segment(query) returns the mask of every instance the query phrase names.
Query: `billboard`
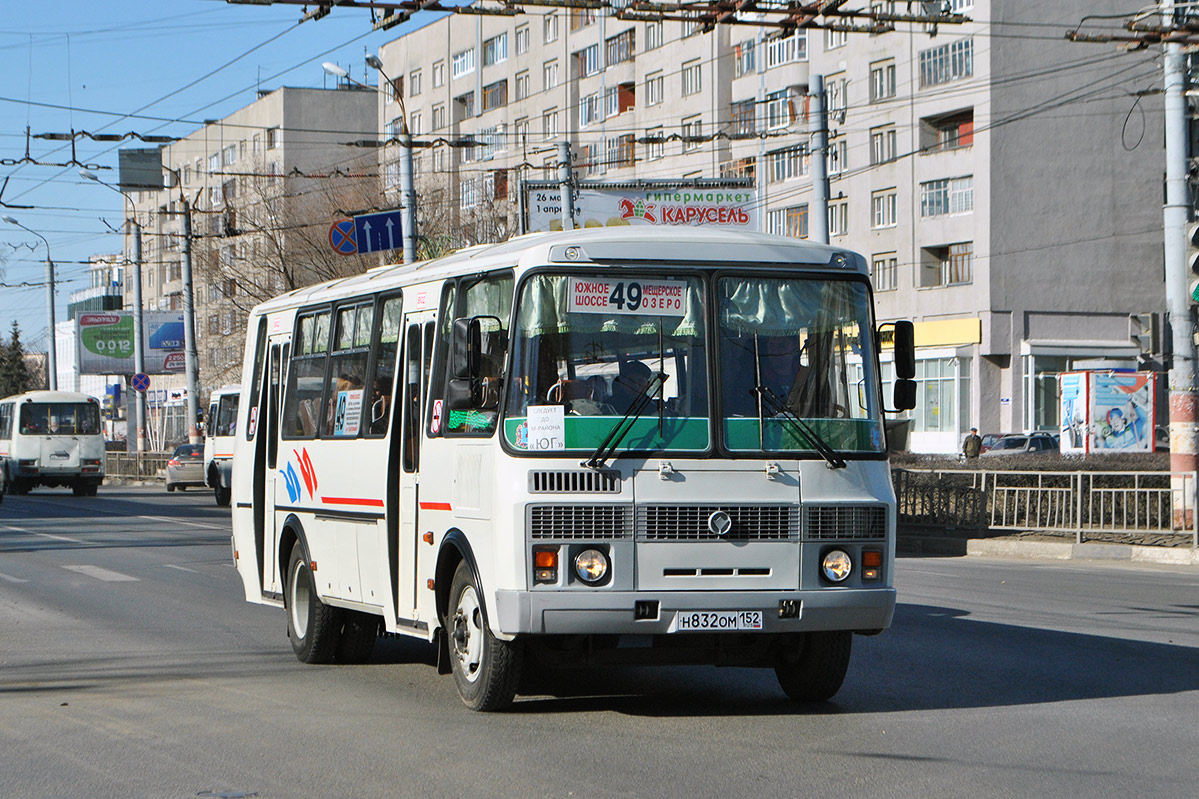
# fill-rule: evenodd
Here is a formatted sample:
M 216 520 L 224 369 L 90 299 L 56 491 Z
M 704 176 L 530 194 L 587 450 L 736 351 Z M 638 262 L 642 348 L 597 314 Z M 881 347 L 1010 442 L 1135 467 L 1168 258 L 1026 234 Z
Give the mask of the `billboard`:
M 746 181 L 711 181 L 703 186 L 686 183 L 639 184 L 585 185 L 574 192 L 574 223 L 577 228 L 635 225 L 670 226 L 713 226 L 751 231 L 761 230 L 757 191 Z M 524 232 L 561 230 L 561 193 L 558 185 L 543 181 L 528 181 L 524 186 Z
M 134 323 L 132 310 L 96 313 L 80 313 L 76 319 L 76 333 L 80 374 L 134 375 Z M 185 364 L 184 347 L 184 318 L 181 312 L 155 312 L 143 312 L 143 348 L 146 374 L 168 374 L 183 373 Z
M 1155 448 L 1155 404 L 1156 376 L 1152 373 L 1087 371 L 1060 374 L 1060 402 L 1061 448 L 1062 453 L 1153 452 Z

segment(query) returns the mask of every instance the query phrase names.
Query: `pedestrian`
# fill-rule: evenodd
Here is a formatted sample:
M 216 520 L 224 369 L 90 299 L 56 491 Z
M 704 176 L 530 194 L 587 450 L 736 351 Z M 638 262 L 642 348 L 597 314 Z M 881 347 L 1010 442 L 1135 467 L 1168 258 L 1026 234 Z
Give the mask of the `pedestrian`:
M 972 427 L 969 434 L 965 439 L 963 445 L 963 453 L 967 459 L 973 460 L 978 458 L 981 452 L 982 440 L 977 431 L 977 428 Z

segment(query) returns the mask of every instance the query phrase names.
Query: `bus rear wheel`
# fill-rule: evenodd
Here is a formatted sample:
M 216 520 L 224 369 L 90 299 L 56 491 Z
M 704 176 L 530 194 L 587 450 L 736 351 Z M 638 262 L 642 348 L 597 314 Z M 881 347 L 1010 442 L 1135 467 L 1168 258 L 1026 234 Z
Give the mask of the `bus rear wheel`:
M 318 596 L 315 581 L 302 545 L 298 541 L 293 547 L 289 560 L 288 579 L 285 593 L 288 620 L 287 631 L 297 658 L 302 662 L 312 664 L 331 663 L 335 657 L 341 625 L 341 614 L 339 610 L 323 603 Z
M 477 582 L 469 566 L 461 561 L 455 571 L 450 590 L 447 617 L 444 621 L 449 647 L 451 668 L 458 692 L 464 704 L 476 711 L 493 711 L 507 708 L 514 699 L 522 667 L 523 653 L 519 643 L 499 640 L 490 631 Z
M 217 506 L 226 507 L 230 504 L 231 498 L 231 487 L 222 486 L 218 483 L 214 489 L 214 497 Z
M 852 647 L 852 632 L 846 631 L 806 632 L 800 645 L 780 658 L 775 667 L 775 673 L 780 685 L 789 698 L 798 702 L 823 702 L 833 697 L 841 687 L 849 665 Z

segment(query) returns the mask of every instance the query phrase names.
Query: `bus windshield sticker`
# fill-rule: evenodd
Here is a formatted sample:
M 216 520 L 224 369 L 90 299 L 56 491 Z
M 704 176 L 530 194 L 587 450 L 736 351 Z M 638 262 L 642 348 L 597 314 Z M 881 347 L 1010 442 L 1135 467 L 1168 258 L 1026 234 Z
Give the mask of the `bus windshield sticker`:
M 680 281 L 646 280 L 616 280 L 597 278 L 576 277 L 571 278 L 568 310 L 576 313 L 675 316 L 684 317 L 687 285 Z
M 560 450 L 565 449 L 565 436 L 564 407 L 560 405 L 543 405 L 528 407 L 528 416 L 527 449 L 532 450 Z

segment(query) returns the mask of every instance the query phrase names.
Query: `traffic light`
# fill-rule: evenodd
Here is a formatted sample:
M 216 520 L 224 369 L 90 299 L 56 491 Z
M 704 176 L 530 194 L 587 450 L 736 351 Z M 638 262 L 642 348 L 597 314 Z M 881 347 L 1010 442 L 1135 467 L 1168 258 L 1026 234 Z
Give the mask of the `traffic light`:
M 1193 302 L 1199 302 L 1199 222 L 1191 222 L 1186 225 L 1187 247 L 1187 262 L 1190 272 L 1190 278 L 1188 282 L 1188 291 Z

